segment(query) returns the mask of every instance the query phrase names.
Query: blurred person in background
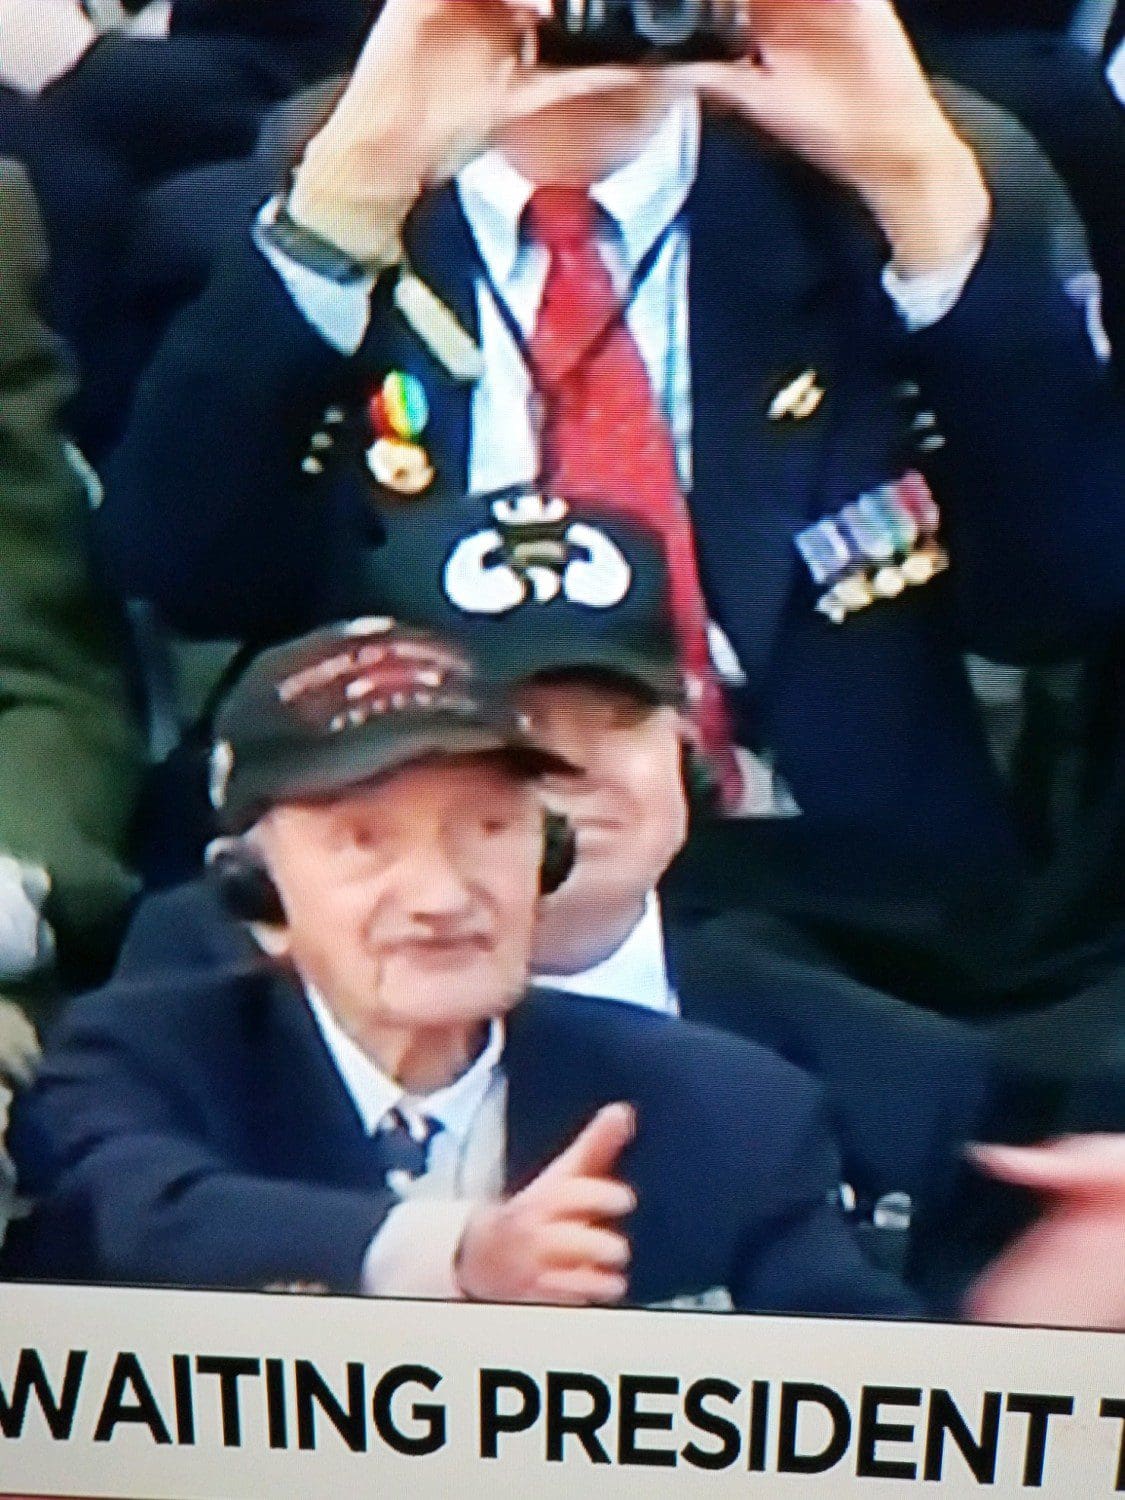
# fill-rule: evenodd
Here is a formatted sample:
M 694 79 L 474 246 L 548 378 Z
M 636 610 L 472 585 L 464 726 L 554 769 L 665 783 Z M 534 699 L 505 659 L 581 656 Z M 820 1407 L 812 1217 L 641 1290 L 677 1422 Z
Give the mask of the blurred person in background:
M 126 168 L 131 185 L 142 186 L 203 162 L 238 157 L 252 149 L 264 110 L 307 84 L 340 71 L 353 59 L 378 7 L 376 0 L 277 0 L 265 6 L 246 0 L 158 0 L 131 16 L 120 4 L 102 2 L 88 12 L 75 0 L 0 0 L 0 31 L 11 43 L 0 61 L 0 81 L 37 96 L 43 113 L 56 117 Z
M 9 981 L 32 973 L 53 958 L 65 974 L 90 975 L 109 960 L 126 899 L 136 887 L 124 863 L 143 753 L 126 680 L 119 615 L 92 585 L 84 543 L 90 502 L 97 499 L 96 481 L 61 435 L 59 413 L 70 384 L 59 345 L 40 323 L 32 296 L 43 269 L 42 233 L 22 170 L 6 162 L 0 182 L 0 356 L 0 517 L 4 539 L 4 609 L 0 617 L 0 679 L 3 683 L 0 723 L 0 847 L 20 869 L 6 871 L 4 977 Z
M 0 536 L 3 540 L 3 584 L 0 611 L 0 997 L 0 1127 L 5 1119 L 12 1088 L 28 1082 L 37 1050 L 32 1021 L 49 1011 L 56 994 L 88 984 L 112 959 L 135 882 L 128 868 L 128 849 L 144 753 L 126 679 L 120 621 L 91 583 L 84 544 L 88 492 L 69 459 L 58 422 L 69 384 L 59 347 L 40 322 L 33 297 L 44 266 L 41 231 L 27 180 L 17 164 L 0 160 Z M 12 1183 L 0 1145 L 0 1236 Z
M 100 3 L 86 16 L 76 0 L 49 0 L 47 18 L 37 0 L 4 0 L 0 29 L 14 44 L 8 55 L 0 41 L 0 151 L 24 162 L 40 202 L 53 258 L 45 305 L 50 320 L 76 352 L 83 380 L 68 414 L 76 438 L 95 465 L 117 436 L 137 378 L 176 302 L 162 265 L 179 247 L 162 239 L 159 218 L 151 222 L 145 196 L 170 177 L 253 153 L 263 120 L 276 104 L 351 65 L 378 7 L 377 0 L 272 0 L 174 0 L 131 16 L 116 3 Z

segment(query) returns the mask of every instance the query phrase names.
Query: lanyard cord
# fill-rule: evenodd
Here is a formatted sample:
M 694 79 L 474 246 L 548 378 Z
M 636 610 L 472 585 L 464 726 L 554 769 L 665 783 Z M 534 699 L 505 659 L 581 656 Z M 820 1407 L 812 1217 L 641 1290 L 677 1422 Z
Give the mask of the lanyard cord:
M 685 217 L 682 213 L 668 223 L 636 266 L 615 311 L 584 352 L 584 362 L 596 358 L 613 332 L 625 322 L 638 296 L 648 282 L 674 233 L 683 228 Z M 498 313 L 530 377 L 533 431 L 541 449 L 544 414 L 528 340 L 508 301 L 498 287 L 482 256 L 480 266 L 483 279 Z M 660 402 L 671 439 L 676 447 L 676 433 L 672 418 L 675 397 L 674 382 L 677 337 L 676 314 L 676 299 L 674 295 L 668 298 L 665 353 Z M 686 250 L 686 243 L 677 247 L 677 256 Z

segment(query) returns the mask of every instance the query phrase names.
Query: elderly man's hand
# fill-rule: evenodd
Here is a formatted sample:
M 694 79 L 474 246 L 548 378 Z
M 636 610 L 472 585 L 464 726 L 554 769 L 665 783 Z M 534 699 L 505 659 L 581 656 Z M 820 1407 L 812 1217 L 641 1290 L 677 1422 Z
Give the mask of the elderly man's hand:
M 971 1317 L 984 1321 L 1125 1329 L 1125 1134 L 1065 1138 L 1036 1148 L 981 1146 L 973 1148 L 972 1157 L 989 1176 L 1042 1193 L 1048 1201 L 1043 1216 L 989 1269 L 972 1288 L 966 1310 Z
M 402 221 L 426 187 L 447 181 L 506 125 L 566 101 L 602 92 L 635 78 L 634 70 L 611 67 L 552 71 L 535 68 L 536 26 L 551 13 L 550 0 L 388 0 L 370 35 L 350 81 L 329 121 L 310 143 L 294 178 L 288 211 L 297 222 L 361 262 L 375 264 L 395 259 Z
M 753 0 L 754 56 L 741 62 L 695 64 L 679 71 L 713 104 L 735 110 L 779 142 L 860 194 L 888 236 L 899 273 L 910 275 L 941 271 L 979 244 L 990 218 L 990 199 L 972 150 L 957 134 L 937 103 L 890 0 Z
M 620 1301 L 626 1295 L 630 1247 L 626 1236 L 604 1224 L 630 1214 L 636 1206 L 632 1189 L 612 1176 L 617 1159 L 634 1134 L 633 1112 L 627 1105 L 615 1104 L 601 1110 L 571 1145 L 550 1163 L 527 1187 L 504 1202 L 477 1209 L 467 1223 L 458 1254 L 456 1272 L 461 1291 L 473 1300 L 550 1302 L 571 1305 L 609 1304 Z

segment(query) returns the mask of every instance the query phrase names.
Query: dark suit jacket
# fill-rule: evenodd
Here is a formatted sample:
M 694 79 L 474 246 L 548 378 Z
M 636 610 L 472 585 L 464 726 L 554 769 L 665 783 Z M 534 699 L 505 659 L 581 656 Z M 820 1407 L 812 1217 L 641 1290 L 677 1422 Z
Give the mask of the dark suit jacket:
M 963 1025 L 896 1000 L 835 973 L 795 946 L 791 953 L 780 952 L 776 933 L 749 912 L 674 917 L 664 923 L 668 964 L 685 1019 L 736 1033 L 772 1050 L 817 1079 L 823 1087 L 841 1149 L 846 1179 L 867 1200 L 902 1191 L 932 1209 L 943 1201 L 959 1173 L 963 1143 L 981 1136 L 996 1081 L 987 1043 Z
M 314 1282 L 355 1291 L 366 1247 L 397 1199 L 373 1176 L 367 1139 L 298 987 L 260 963 L 237 963 L 218 973 L 126 979 L 73 1005 L 50 1046 L 38 1083 L 21 1108 L 13 1138 L 26 1186 L 44 1201 L 12 1252 L 18 1272 L 49 1277 L 253 1287 L 276 1282 Z M 771 1053 L 719 1033 L 609 1003 L 543 993 L 528 997 L 510 1018 L 504 1063 L 508 1079 L 508 1184 L 516 1188 L 543 1167 L 605 1102 L 627 1098 L 638 1108 L 639 1134 L 623 1160 L 621 1173 L 638 1191 L 638 1208 L 628 1227 L 634 1251 L 630 1297 L 644 1303 L 724 1285 L 742 1308 L 891 1315 L 913 1310 L 910 1296 L 866 1261 L 834 1201 L 839 1165 L 814 1083 Z
M 866 855 L 886 847 L 941 856 L 953 880 L 974 871 L 988 890 L 1010 869 L 1018 839 L 977 723 L 960 655 L 965 644 L 1008 657 L 1059 649 L 1125 602 L 1118 557 L 1125 529 L 1106 429 L 1120 418 L 1082 320 L 1025 237 L 998 228 L 958 307 L 935 327 L 907 338 L 878 282 L 885 249 L 841 197 L 798 165 L 753 148 L 745 132 L 709 124 L 689 213 L 692 242 L 691 322 L 696 484 L 691 500 L 708 598 L 747 669 L 750 687 L 733 704 L 741 735 L 770 748 L 809 821 L 851 829 Z M 101 532 L 121 586 L 154 599 L 176 625 L 205 634 L 269 637 L 376 602 L 362 577 L 365 554 L 382 534 L 354 429 L 319 478 L 301 473 L 310 438 L 333 402 L 354 412 L 386 369 L 411 369 L 427 388 L 433 413 L 426 440 L 444 486 L 465 484 L 470 389 L 449 379 L 379 294 L 370 333 L 357 358 L 340 356 L 302 319 L 273 271 L 246 241 L 232 248 L 202 297 L 175 322 L 142 384 L 127 439 L 112 465 Z M 797 530 L 917 461 L 910 435 L 913 408 L 892 394 L 905 374 L 917 376 L 949 442 L 929 466 L 955 564 L 947 578 L 834 628 L 814 612 L 815 592 L 793 544 Z M 416 267 L 472 328 L 474 247 L 451 191 L 424 200 L 409 226 Z M 829 394 L 812 421 L 771 424 L 765 408 L 788 375 L 814 366 Z M 1064 504 L 1080 473 L 1087 503 Z
M 981 1128 L 990 1094 L 991 1070 L 986 1049 L 967 1028 L 917 1010 L 818 968 L 803 955 L 780 956 L 748 915 L 716 917 L 695 911 L 665 923 L 669 967 L 687 1019 L 736 1033 L 776 1053 L 815 1078 L 823 1090 L 847 1179 L 865 1201 L 901 1190 L 928 1204 L 940 1204 L 953 1179 L 960 1146 Z M 146 898 L 125 937 L 115 976 L 117 983 L 165 982 L 193 975 L 217 974 L 260 953 L 248 931 L 224 912 L 214 884 L 204 879 Z

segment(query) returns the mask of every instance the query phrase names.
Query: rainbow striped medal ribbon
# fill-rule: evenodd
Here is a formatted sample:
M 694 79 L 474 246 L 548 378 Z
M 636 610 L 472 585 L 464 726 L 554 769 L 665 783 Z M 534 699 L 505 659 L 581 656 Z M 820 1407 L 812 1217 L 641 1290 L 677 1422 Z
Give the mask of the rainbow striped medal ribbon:
M 796 535 L 795 542 L 815 583 L 824 589 L 815 608 L 836 625 L 880 600 L 894 599 L 910 588 L 923 586 L 950 567 L 948 554 L 937 538 L 941 523 L 940 511 L 923 474 L 912 470 L 898 480 L 864 493 L 834 516 L 826 517 Z
M 424 387 L 414 375 L 400 371 L 390 371 L 369 401 L 368 410 L 373 441 L 366 451 L 367 465 L 377 485 L 405 497 L 416 497 L 428 490 L 436 475 L 428 452 L 419 441 L 429 422 L 430 408 Z

